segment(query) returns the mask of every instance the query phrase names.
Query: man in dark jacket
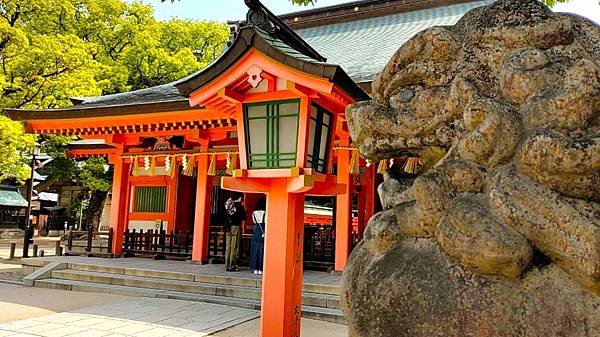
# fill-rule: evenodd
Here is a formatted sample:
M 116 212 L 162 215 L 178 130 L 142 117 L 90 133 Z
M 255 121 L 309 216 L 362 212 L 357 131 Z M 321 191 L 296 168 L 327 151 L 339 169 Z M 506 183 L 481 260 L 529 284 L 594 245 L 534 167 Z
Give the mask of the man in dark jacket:
M 225 204 L 225 239 L 226 243 L 225 258 L 226 271 L 239 271 L 237 263 L 238 263 L 239 248 L 241 237 L 241 225 L 245 218 L 246 217 L 245 210 L 242 204 L 243 200 L 243 195 L 240 195 L 237 199 L 229 198 Z

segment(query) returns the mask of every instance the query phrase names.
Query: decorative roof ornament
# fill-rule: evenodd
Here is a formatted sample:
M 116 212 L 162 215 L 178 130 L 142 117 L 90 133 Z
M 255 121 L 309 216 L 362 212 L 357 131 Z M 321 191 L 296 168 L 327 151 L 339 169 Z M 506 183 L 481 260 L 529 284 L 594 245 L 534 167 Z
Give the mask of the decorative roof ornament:
M 282 21 L 265 7 L 259 0 L 243 0 L 249 9 L 246 18 L 246 25 L 255 27 L 265 32 L 275 38 L 279 39 L 292 48 L 301 53 L 319 62 L 325 62 L 328 60 L 321 55 Z
M 263 79 L 262 75 L 263 71 L 262 69 L 256 66 L 251 67 L 247 72 L 248 78 L 248 83 L 254 88 L 258 87 L 260 83 L 261 83 Z

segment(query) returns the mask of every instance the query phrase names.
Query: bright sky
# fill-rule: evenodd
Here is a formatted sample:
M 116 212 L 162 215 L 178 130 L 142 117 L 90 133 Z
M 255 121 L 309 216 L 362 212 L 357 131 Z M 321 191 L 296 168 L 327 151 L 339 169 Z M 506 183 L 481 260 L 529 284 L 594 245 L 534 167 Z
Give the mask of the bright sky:
M 140 0 L 145 3 L 152 4 L 155 9 L 155 16 L 161 20 L 168 19 L 174 17 L 190 19 L 223 21 L 244 19 L 247 9 L 243 0 L 180 0 L 173 3 L 169 0 L 161 4 L 161 0 Z M 555 6 L 554 10 L 561 12 L 569 12 L 588 17 L 598 23 L 600 23 L 600 0 L 573 0 L 568 3 Z M 272 11 L 276 14 L 282 14 L 307 9 L 313 8 L 313 6 L 306 7 L 293 5 L 287 0 L 263 0 L 262 2 Z M 349 0 L 316 0 L 316 7 L 320 7 L 338 4 L 351 1 Z

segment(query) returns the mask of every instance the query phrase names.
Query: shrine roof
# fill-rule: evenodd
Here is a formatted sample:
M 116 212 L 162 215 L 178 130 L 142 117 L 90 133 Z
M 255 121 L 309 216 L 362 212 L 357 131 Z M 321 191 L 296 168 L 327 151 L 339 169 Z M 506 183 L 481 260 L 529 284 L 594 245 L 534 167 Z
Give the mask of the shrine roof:
M 28 203 L 19 192 L 17 187 L 4 185 L 0 185 L 0 207 L 14 207 L 23 208 L 28 206 Z
M 71 100 L 75 106 L 82 106 L 89 107 L 110 105 L 143 103 L 156 102 L 179 101 L 186 101 L 186 98 L 180 95 L 177 89 L 174 85 L 176 82 L 169 83 L 153 87 L 128 92 L 92 97 L 77 97 L 71 98 Z
M 370 82 L 386 65 L 398 48 L 419 32 L 433 26 L 453 25 L 468 11 L 474 8 L 488 4 L 493 1 L 485 0 L 398 13 L 394 14 L 360 20 L 340 23 L 295 30 L 301 37 L 320 53 L 327 58 L 328 62 L 341 65 L 355 82 Z M 286 16 L 293 17 L 294 13 Z

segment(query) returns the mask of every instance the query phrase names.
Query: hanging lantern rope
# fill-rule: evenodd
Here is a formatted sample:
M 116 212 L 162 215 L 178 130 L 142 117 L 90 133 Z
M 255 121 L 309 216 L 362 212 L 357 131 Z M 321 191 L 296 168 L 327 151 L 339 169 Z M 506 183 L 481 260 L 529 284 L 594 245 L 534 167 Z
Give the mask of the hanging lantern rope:
M 137 176 L 140 174 L 139 159 L 143 158 L 143 169 L 151 176 L 156 175 L 157 158 L 164 158 L 166 175 L 175 178 L 178 165 L 178 158 L 181 158 L 181 167 L 183 175 L 193 176 L 195 167 L 195 158 L 200 155 L 210 155 L 211 159 L 208 170 L 209 175 L 216 175 L 217 169 L 216 160 L 218 155 L 227 155 L 228 159 L 227 164 L 227 173 L 231 175 L 236 168 L 239 151 L 210 151 L 200 152 L 183 151 L 179 152 L 161 152 L 137 154 L 126 155 L 122 155 L 121 158 L 131 160 L 133 164 L 132 175 Z
M 216 155 L 239 154 L 239 151 L 205 151 L 201 152 L 183 151 L 178 152 L 152 152 L 140 154 L 126 154 L 121 156 L 121 158 L 126 158 L 130 159 L 137 158 L 147 158 L 145 157 L 152 158 L 152 157 L 159 158 L 163 158 L 167 156 L 173 157 L 173 158 L 186 156 L 191 157 L 202 155 L 212 155 L 212 154 Z

